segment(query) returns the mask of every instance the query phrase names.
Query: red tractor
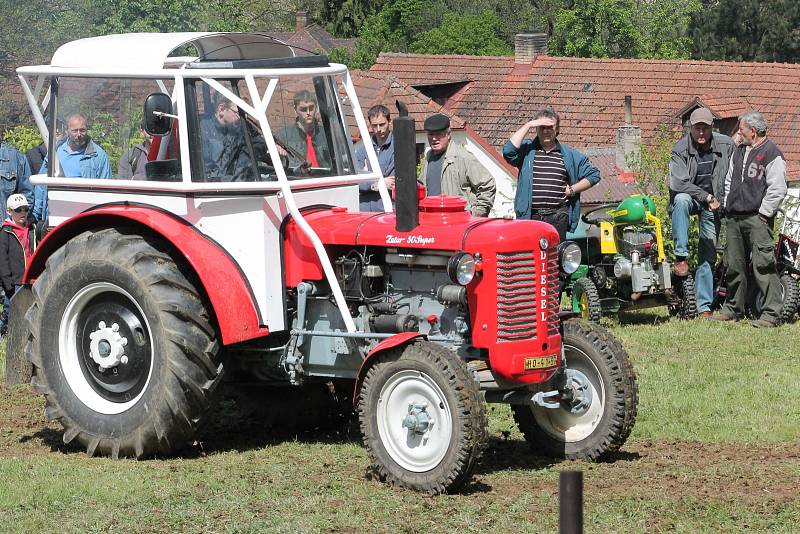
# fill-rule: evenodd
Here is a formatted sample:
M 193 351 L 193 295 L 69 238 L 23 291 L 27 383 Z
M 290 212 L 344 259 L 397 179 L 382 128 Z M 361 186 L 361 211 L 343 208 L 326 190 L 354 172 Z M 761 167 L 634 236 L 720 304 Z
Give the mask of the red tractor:
M 46 397 L 46 415 L 64 426 L 64 442 L 79 442 L 90 455 L 144 458 L 171 454 L 190 440 L 223 382 L 244 380 L 274 387 L 302 387 L 334 381 L 350 385 L 366 448 L 381 479 L 431 494 L 455 490 L 469 479 L 486 440 L 486 402 L 511 403 L 520 430 L 538 453 L 557 457 L 599 459 L 618 451 L 632 430 L 637 408 L 637 386 L 632 365 L 620 344 L 604 328 L 559 314 L 559 275 L 577 269 L 581 252 L 546 223 L 471 217 L 458 197 L 430 197 L 417 202 L 412 119 L 396 117 L 397 213 L 393 210 L 381 174 L 356 169 L 346 118 L 354 120 L 363 139 L 369 137 L 347 69 L 261 34 L 119 34 L 80 40 L 59 47 L 50 65 L 19 68 L 19 76 L 51 155 L 63 146 L 45 124 L 80 113 L 91 125 L 110 124 L 114 135 L 93 140 L 109 158 L 112 177 L 117 178 L 138 123 L 152 136 L 142 174 L 121 180 L 73 175 L 56 157 L 34 183 L 48 187 L 50 230 L 28 266 L 23 289 L 13 300 L 12 345 L 9 351 L 10 369 L 20 357 L 32 362 L 32 386 Z M 319 141 L 313 163 L 291 140 L 299 126 L 298 97 L 307 111 L 312 103 Z M 386 213 L 358 213 L 358 184 L 378 182 Z M 377 157 L 367 144 L 372 169 L 378 169 Z

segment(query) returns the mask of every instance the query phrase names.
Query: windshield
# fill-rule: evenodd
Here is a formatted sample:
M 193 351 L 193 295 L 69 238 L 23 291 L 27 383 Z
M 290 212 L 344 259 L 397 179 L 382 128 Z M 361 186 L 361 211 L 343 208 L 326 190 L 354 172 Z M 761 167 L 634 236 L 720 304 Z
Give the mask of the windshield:
M 247 84 L 243 79 L 187 80 L 186 87 L 190 148 L 193 155 L 192 180 L 198 182 L 240 182 L 277 180 L 275 166 L 280 164 L 289 179 L 354 175 L 351 138 L 344 126 L 342 105 L 331 77 L 299 77 L 255 78 L 257 104 L 266 103 L 266 119 L 272 132 L 264 132 Z M 265 135 L 272 135 L 278 150 L 274 155 L 269 153 Z

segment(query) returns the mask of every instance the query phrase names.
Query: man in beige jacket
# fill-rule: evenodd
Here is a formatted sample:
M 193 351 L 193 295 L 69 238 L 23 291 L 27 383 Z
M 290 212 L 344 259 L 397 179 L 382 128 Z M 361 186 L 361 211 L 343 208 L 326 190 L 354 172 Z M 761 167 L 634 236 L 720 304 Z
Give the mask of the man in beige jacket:
M 426 188 L 427 196 L 444 195 L 460 196 L 468 202 L 467 208 L 473 216 L 487 217 L 493 205 L 496 188 L 494 179 L 473 155 L 456 143 L 452 142 L 449 119 L 445 114 L 438 113 L 428 117 L 424 123 L 430 148 L 423 159 L 420 181 Z

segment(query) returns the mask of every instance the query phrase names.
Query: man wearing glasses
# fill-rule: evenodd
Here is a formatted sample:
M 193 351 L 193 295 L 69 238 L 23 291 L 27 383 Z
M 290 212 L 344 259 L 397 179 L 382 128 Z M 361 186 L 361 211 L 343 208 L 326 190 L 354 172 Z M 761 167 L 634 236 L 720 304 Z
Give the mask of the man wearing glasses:
M 426 186 L 426 196 L 446 195 L 459 196 L 468 201 L 467 210 L 474 216 L 486 217 L 492 209 L 496 188 L 494 179 L 470 152 L 452 141 L 450 130 L 450 121 L 448 116 L 441 113 L 437 113 L 428 117 L 424 123 L 430 149 L 424 156 L 420 180 Z
M 204 166 L 205 180 L 209 182 L 232 182 L 255 181 L 259 179 L 253 166 L 254 162 L 251 147 L 257 161 L 267 161 L 266 145 L 262 135 L 254 129 L 250 129 L 250 147 L 245 137 L 244 128 L 249 127 L 247 121 L 242 119 L 237 105 L 219 93 L 215 93 L 212 98 L 212 114 L 201 122 L 202 153 Z
M 0 336 L 5 336 L 8 322 L 8 311 L 10 307 L 10 298 L 19 290 L 27 263 L 32 255 L 41 236 L 41 231 L 44 223 L 33 225 L 28 217 L 29 209 L 29 203 L 25 196 L 17 193 L 9 196 L 7 202 L 7 218 L 0 229 L 0 280 L 4 294 L 3 310 L 0 314 Z

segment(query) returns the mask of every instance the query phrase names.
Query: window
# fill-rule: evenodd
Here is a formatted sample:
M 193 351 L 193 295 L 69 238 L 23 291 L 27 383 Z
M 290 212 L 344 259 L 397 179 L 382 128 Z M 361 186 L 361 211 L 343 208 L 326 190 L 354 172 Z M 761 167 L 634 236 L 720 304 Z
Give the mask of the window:
M 92 178 L 115 178 L 139 180 L 147 179 L 145 168 L 152 140 L 142 129 L 142 105 L 147 95 L 154 92 L 172 93 L 172 80 L 60 77 L 57 82 L 57 107 L 52 111 L 56 118 L 55 144 L 58 157 L 58 165 L 47 163 L 48 175 L 57 176 Z

